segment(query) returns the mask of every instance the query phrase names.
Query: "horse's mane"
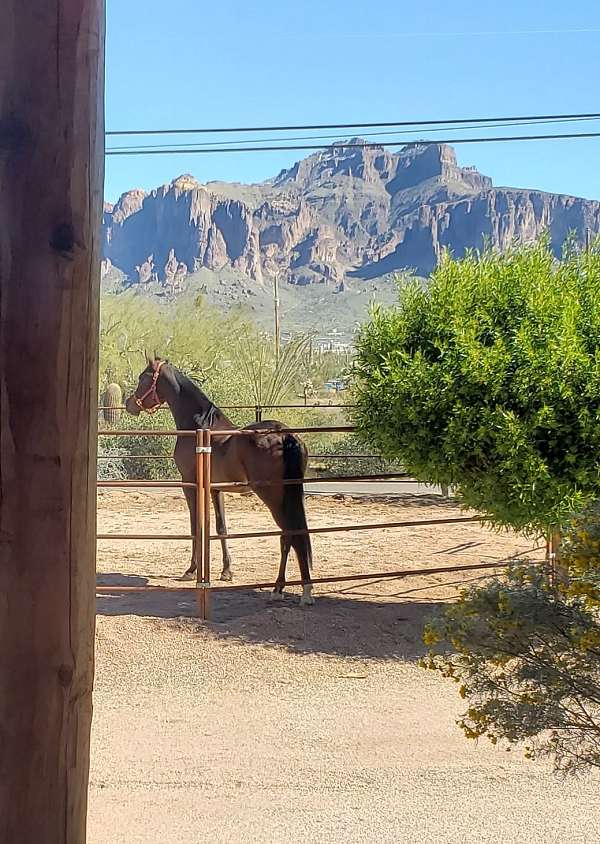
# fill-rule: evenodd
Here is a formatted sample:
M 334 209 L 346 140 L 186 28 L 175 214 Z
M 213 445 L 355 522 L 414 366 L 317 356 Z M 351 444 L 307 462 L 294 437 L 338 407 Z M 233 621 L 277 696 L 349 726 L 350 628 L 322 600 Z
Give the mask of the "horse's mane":
M 220 420 L 224 420 L 227 418 L 222 412 L 193 380 L 174 366 L 172 368 L 177 382 L 182 390 L 194 399 L 198 404 L 198 412 L 193 416 L 194 422 L 198 429 L 210 427 Z

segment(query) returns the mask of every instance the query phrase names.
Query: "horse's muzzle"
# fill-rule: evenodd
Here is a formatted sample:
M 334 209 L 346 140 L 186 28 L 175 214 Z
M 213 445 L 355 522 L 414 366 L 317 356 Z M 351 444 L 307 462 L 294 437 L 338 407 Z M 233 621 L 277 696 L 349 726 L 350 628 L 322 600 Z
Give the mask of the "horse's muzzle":
M 130 395 L 127 399 L 125 403 L 125 408 L 127 412 L 131 415 L 136 417 L 140 415 L 140 406 L 136 403 L 136 399 L 134 395 Z

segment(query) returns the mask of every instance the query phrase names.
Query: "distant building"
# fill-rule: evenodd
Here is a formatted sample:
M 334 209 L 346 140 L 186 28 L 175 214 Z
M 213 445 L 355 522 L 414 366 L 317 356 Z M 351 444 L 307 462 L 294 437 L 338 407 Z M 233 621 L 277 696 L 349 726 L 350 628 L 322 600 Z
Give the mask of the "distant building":
M 340 379 L 331 379 L 324 384 L 324 390 L 327 392 L 333 392 L 337 393 L 345 390 L 348 386 L 346 382 Z
M 313 349 L 319 352 L 338 352 L 343 353 L 351 351 L 352 345 L 341 340 L 326 338 L 316 338 L 313 342 Z

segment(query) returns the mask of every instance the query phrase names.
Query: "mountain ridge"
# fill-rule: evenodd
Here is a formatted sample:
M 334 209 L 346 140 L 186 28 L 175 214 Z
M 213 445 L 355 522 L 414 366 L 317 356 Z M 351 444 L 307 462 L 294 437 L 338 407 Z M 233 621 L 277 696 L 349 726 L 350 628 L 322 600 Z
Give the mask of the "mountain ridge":
M 185 291 L 190 279 L 201 270 L 237 279 L 246 298 L 263 294 L 276 274 L 284 286 L 304 287 L 318 283 L 338 294 L 399 272 L 409 271 L 427 277 L 446 248 L 459 258 L 469 249 L 481 249 L 485 240 L 500 250 L 548 232 L 553 250 L 558 254 L 571 230 L 579 242 L 600 233 L 600 201 L 530 189 L 497 187 L 474 167 L 459 166 L 453 147 L 445 144 L 410 144 L 393 153 L 383 147 L 361 147 L 358 137 L 305 157 L 267 181 L 250 185 L 215 181 L 202 184 L 188 173 L 148 192 L 137 189 L 124 193 L 115 204 L 105 203 L 103 222 L 103 274 L 115 268 L 128 283 L 173 297 Z

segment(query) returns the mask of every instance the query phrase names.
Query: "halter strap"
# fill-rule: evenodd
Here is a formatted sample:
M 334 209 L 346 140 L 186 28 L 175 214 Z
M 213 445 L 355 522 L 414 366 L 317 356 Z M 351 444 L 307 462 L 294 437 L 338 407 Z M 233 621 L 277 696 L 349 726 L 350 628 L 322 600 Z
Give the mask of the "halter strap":
M 167 362 L 165 361 L 160 361 L 156 369 L 154 370 L 150 387 L 141 397 L 135 396 L 135 402 L 138 407 L 149 414 L 152 414 L 158 410 L 163 404 L 158 395 L 157 390 L 157 383 L 162 366 Z M 149 407 L 144 406 L 144 402 L 149 396 L 153 396 L 154 403 Z

